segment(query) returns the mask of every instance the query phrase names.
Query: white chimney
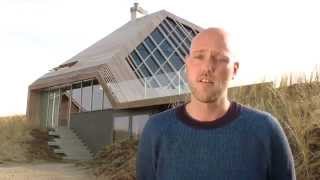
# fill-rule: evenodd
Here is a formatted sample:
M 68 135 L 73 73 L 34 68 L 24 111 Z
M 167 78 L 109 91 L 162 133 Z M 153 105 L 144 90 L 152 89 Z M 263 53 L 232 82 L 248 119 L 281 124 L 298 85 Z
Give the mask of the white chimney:
M 137 14 L 138 12 L 143 15 L 146 15 L 148 12 L 142 8 L 138 6 L 140 5 L 138 3 L 134 3 L 134 6 L 130 8 L 131 18 L 132 22 L 133 21 L 137 18 Z

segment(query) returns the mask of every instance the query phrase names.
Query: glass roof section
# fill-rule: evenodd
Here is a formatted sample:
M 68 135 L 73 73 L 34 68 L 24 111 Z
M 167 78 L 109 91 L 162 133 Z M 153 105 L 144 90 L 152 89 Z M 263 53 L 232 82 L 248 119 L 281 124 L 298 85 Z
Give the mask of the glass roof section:
M 132 69 L 135 73 L 138 79 L 141 79 L 142 84 L 150 88 L 156 88 L 161 87 L 176 88 L 181 85 L 185 86 L 186 85 L 184 77 L 180 78 L 181 74 L 183 77 L 184 61 L 184 57 L 188 54 L 192 39 L 198 32 L 198 31 L 167 16 L 143 41 L 128 55 L 126 59 Z

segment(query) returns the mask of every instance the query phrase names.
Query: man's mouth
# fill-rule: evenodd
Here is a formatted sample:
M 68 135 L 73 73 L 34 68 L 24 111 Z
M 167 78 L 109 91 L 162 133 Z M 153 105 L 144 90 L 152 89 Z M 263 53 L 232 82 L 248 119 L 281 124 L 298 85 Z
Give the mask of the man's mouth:
M 202 83 L 206 83 L 213 84 L 214 82 L 208 79 L 200 79 L 201 84 Z

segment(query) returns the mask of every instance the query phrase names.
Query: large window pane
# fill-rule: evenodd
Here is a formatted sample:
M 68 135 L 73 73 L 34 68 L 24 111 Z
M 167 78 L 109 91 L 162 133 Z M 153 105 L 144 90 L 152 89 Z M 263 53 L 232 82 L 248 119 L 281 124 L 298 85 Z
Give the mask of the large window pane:
M 152 40 L 151 41 L 150 37 L 147 37 L 145 40 L 146 43 L 149 49 L 152 51 L 156 46 Z
M 176 52 L 170 57 L 170 60 L 169 60 L 173 66 L 174 66 L 177 71 L 181 69 L 181 68 L 184 64 L 182 60 Z
M 178 43 L 176 43 L 176 42 L 171 35 L 170 37 L 169 35 L 169 38 L 176 48 L 177 46 L 178 48 Z
M 185 34 L 179 26 L 176 27 L 176 31 L 182 38 L 183 39 L 187 36 Z
M 144 127 L 150 116 L 151 115 L 146 114 L 143 114 L 139 115 L 134 115 L 132 118 L 132 124 L 133 134 L 135 135 L 139 135 L 141 134 Z
M 47 127 L 47 117 L 48 119 L 47 115 L 48 111 L 47 112 L 48 108 L 49 95 L 48 91 L 43 91 L 42 93 L 41 91 L 40 98 L 40 126 L 43 127 Z
M 171 66 L 170 66 L 168 62 L 166 62 L 163 67 L 166 72 L 168 73 L 172 73 L 174 71 Z
M 193 37 L 196 35 L 191 28 L 183 24 L 182 24 L 185 29 L 187 30 L 188 34 L 192 35 L 190 36 Z
M 149 82 L 152 88 L 156 88 L 160 86 L 159 85 L 153 77 Z
M 166 60 L 162 54 L 161 54 L 159 50 L 156 50 L 154 53 L 155 56 L 157 61 L 160 63 L 158 64 L 163 64 Z
M 159 81 L 160 82 L 162 86 L 164 86 L 168 85 L 169 81 L 169 79 L 168 79 L 166 74 L 164 74 L 164 73 L 161 69 L 157 74 L 157 76 L 156 76 Z
M 132 59 L 128 56 L 129 57 L 125 58 L 131 68 L 134 70 L 137 68 L 135 64 Z
M 103 98 L 103 90 L 101 85 L 96 82 L 98 80 L 95 80 L 93 84 L 95 85 L 93 85 L 92 104 L 92 111 L 101 110 L 102 110 Z
M 136 67 L 138 67 L 142 62 L 142 61 L 138 55 L 134 50 L 131 54 L 131 55 L 133 59 L 133 61 Z
M 150 54 L 142 42 L 137 48 L 138 51 L 144 60 L 149 54 Z
M 187 37 L 185 41 L 185 42 L 188 47 L 192 46 L 191 45 L 191 42 Z
M 171 26 L 174 27 L 176 26 L 176 24 L 173 19 L 169 18 L 167 18 L 168 21 Z
M 147 77 L 151 76 L 151 74 L 149 70 L 148 70 L 144 64 L 143 63 L 141 67 L 140 65 L 140 69 L 142 73 L 145 77 Z
M 59 116 L 59 126 L 67 126 L 68 124 L 69 114 L 70 98 L 70 91 L 71 87 L 69 86 L 67 86 L 60 89 L 60 99 Z
M 129 135 L 129 117 L 127 116 L 119 116 L 117 117 L 118 116 L 114 117 L 114 125 L 115 137 L 114 137 L 116 142 L 117 142 L 128 137 Z
M 172 34 L 174 36 L 178 43 L 181 43 L 182 42 L 181 38 L 177 35 L 177 33 L 173 31 Z
M 150 57 L 146 60 L 146 63 L 153 73 L 154 73 L 160 68 L 158 64 L 157 64 L 152 56 L 148 56 Z
M 143 76 L 140 71 L 139 69 L 135 70 L 134 72 L 138 78 L 143 78 Z
M 158 45 L 164 38 L 164 37 L 160 31 L 156 28 L 151 34 L 152 37 L 156 42 Z
M 178 50 L 183 57 L 185 58 L 186 54 L 185 53 L 182 49 L 183 48 L 179 47 Z
M 162 23 L 161 22 L 160 27 L 167 36 L 169 35 L 169 33 Z
M 91 84 L 92 82 L 91 80 L 89 81 L 83 81 L 82 86 L 82 111 L 91 111 L 91 102 L 92 92 L 92 88 Z
M 54 103 L 54 93 L 53 91 L 49 91 L 49 96 L 47 113 L 47 117 L 46 121 L 47 119 L 46 125 L 47 123 L 47 127 L 54 127 L 53 121 L 54 111 L 53 113 Z
M 104 95 L 103 102 L 104 100 L 103 105 L 103 109 L 111 109 L 112 107 L 110 102 L 106 94 L 104 92 Z
M 173 81 L 172 81 L 174 86 L 177 87 L 178 87 L 179 83 L 179 78 L 180 77 L 176 76 Z
M 171 32 L 173 27 L 171 27 L 171 24 L 170 26 L 168 22 L 164 20 L 163 22 L 166 27 L 167 27 Z
M 53 107 L 54 105 L 53 110 L 53 120 L 52 118 L 54 125 L 54 127 L 58 127 L 59 125 L 59 114 L 60 98 L 60 91 L 61 90 L 58 89 L 54 90 L 54 102 Z
M 163 42 L 160 46 L 166 56 L 169 57 L 174 50 L 172 46 L 169 44 L 167 40 L 163 41 Z
M 189 53 L 189 48 L 183 43 L 181 43 L 182 48 L 187 52 L 188 55 Z
M 45 123 L 43 123 L 47 126 L 45 127 L 49 127 L 53 128 L 58 127 L 59 110 L 60 98 L 60 93 L 59 89 L 54 89 L 56 90 L 50 90 L 48 96 L 48 105 L 46 111 L 46 116 Z
M 76 112 L 80 112 L 81 106 L 81 83 L 77 83 L 72 85 L 72 107 L 71 111 L 72 113 Z

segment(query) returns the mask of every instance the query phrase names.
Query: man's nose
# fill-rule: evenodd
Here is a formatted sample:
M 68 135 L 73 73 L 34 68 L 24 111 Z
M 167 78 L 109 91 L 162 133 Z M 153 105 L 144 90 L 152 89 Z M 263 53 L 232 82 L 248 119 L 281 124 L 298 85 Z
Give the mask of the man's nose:
M 214 60 L 211 58 L 209 57 L 205 59 L 203 64 L 202 67 L 204 71 L 213 72 L 216 70 L 216 64 Z

